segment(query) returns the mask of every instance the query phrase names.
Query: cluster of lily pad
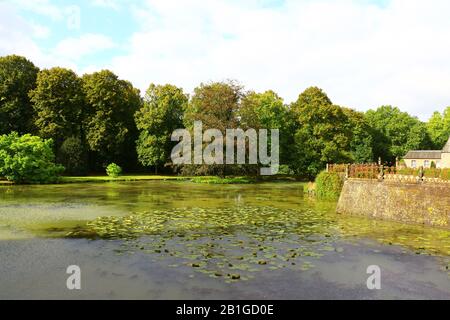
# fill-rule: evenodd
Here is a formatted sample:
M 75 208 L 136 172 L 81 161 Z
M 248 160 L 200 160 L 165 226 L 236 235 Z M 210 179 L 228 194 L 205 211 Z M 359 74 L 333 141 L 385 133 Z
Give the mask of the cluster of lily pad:
M 177 267 L 186 266 L 215 278 L 221 278 L 228 282 L 253 278 L 255 272 L 288 268 L 300 271 L 305 271 L 313 267 L 315 260 L 330 252 L 341 253 L 344 249 L 336 244 L 343 238 L 359 240 L 363 239 L 376 240 L 387 245 L 397 245 L 420 254 L 436 255 L 444 258 L 443 265 L 448 270 L 450 251 L 450 231 L 433 229 L 362 218 L 337 216 L 325 211 L 305 209 L 287 209 L 268 207 L 243 206 L 230 208 L 185 208 L 139 212 L 122 217 L 100 217 L 88 223 L 85 228 L 71 232 L 68 236 L 87 236 L 94 238 L 126 240 L 117 251 L 118 255 L 138 250 L 155 255 L 170 262 L 169 267 Z
M 314 266 L 312 260 L 320 258 L 325 251 L 334 250 L 332 231 L 334 223 L 315 212 L 308 210 L 289 210 L 270 207 L 239 207 L 235 208 L 190 208 L 164 210 L 136 213 L 123 217 L 101 217 L 87 224 L 87 229 L 82 231 L 84 235 L 106 239 L 126 239 L 124 247 L 116 251 L 120 253 L 140 250 L 162 256 L 176 258 L 182 264 L 172 264 L 171 266 L 185 265 L 216 278 L 223 278 L 228 281 L 249 279 L 253 277 L 252 273 L 264 270 L 276 270 L 282 268 L 294 268 L 305 271 Z M 78 236 L 81 230 L 70 233 L 69 236 Z

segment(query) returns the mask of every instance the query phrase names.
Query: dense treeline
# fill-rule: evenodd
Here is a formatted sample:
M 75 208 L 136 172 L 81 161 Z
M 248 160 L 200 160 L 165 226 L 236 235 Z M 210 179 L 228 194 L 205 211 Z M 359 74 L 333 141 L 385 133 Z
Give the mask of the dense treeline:
M 442 114 L 436 112 L 427 124 L 393 106 L 384 106 L 364 113 L 333 104 L 325 92 L 316 87 L 307 88 L 294 103 L 287 104 L 273 90 L 260 93 L 245 90 L 242 86 L 232 81 L 204 83 L 199 85 L 190 96 L 176 86 L 151 84 L 143 97 L 131 83 L 120 79 L 112 71 L 104 70 L 80 77 L 70 69 L 58 68 L 40 70 L 31 62 L 23 57 L 13 55 L 0 58 L 0 134 L 8 134 L 14 131 L 21 135 L 28 133 L 52 140 L 57 162 L 66 168 L 66 174 L 76 175 L 103 171 L 107 164 L 115 162 L 128 171 L 158 170 L 183 172 L 191 174 L 250 174 L 258 172 L 251 166 L 194 166 L 177 168 L 170 165 L 170 153 L 174 143 L 169 139 L 173 130 L 183 127 L 192 128 L 194 120 L 202 120 L 204 129 L 217 128 L 224 132 L 228 128 L 280 129 L 280 160 L 283 172 L 309 177 L 317 175 L 327 163 L 372 162 L 379 158 L 391 163 L 411 149 L 441 149 L 450 135 L 450 107 Z

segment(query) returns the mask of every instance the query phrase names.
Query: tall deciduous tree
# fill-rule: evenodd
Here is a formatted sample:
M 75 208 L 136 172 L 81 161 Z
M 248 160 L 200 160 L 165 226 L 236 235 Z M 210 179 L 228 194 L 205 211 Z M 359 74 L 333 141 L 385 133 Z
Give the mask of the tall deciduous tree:
M 418 119 L 405 112 L 401 112 L 397 107 L 387 106 L 383 106 L 375 110 L 370 110 L 366 112 L 366 118 L 369 124 L 374 130 L 374 141 L 375 157 L 381 157 L 384 162 L 394 162 L 396 157 L 402 158 L 409 150 L 416 149 L 429 149 L 433 147 L 427 131 L 425 124 Z
M 194 94 L 188 105 L 185 115 L 185 127 L 192 128 L 194 121 L 202 121 L 203 125 L 203 130 L 212 129 L 217 129 L 221 131 L 224 138 L 226 134 L 226 129 L 230 129 L 237 128 L 239 123 L 237 114 L 243 94 L 243 88 L 238 84 L 232 81 L 226 82 L 214 82 L 201 85 L 194 90 Z M 193 166 L 194 172 L 186 171 L 190 173 L 201 174 L 216 174 L 225 175 L 227 169 L 232 169 L 232 166 L 220 165 L 197 166 Z
M 116 162 L 128 168 L 135 159 L 135 141 L 137 138 L 137 132 L 134 120 L 134 115 L 141 105 L 141 98 L 139 94 L 139 90 L 134 88 L 130 82 L 119 79 L 115 74 L 108 70 L 101 71 L 83 76 L 83 87 L 86 98 L 87 106 L 85 121 L 85 127 L 86 139 L 90 149 L 94 154 L 95 160 L 93 165 L 97 167 L 103 166 L 110 162 Z
M 192 126 L 194 121 L 203 121 L 203 129 L 213 128 L 220 129 L 224 135 L 227 128 L 236 128 L 238 124 L 237 113 L 243 93 L 243 87 L 232 81 L 228 82 L 215 82 L 204 84 L 203 83 L 198 87 L 194 89 L 194 93 L 186 111 L 185 123 L 188 127 Z
M 32 121 L 33 109 L 28 95 L 29 91 L 35 88 L 36 79 L 39 69 L 30 61 L 23 57 L 15 55 L 0 57 L 0 134 L 15 131 L 22 134 L 32 131 Z
M 352 133 L 346 124 L 348 120 L 341 107 L 334 105 L 325 93 L 320 89 L 316 87 L 312 87 L 305 90 L 299 97 L 297 101 L 293 103 L 291 107 L 298 125 L 298 128 L 295 134 L 296 147 L 294 169 L 299 174 L 312 177 L 318 174 L 325 166 L 327 162 L 339 163 L 343 162 L 350 161 L 348 150 L 351 139 Z
M 366 121 L 364 113 L 360 112 L 347 108 L 342 108 L 347 118 L 347 122 L 348 130 L 351 130 L 352 135 L 349 147 L 349 151 L 352 162 L 361 163 L 370 163 L 375 160 L 373 150 L 373 130 Z
M 238 113 L 240 121 L 240 126 L 246 129 L 250 128 L 259 129 L 278 129 L 280 132 L 280 164 L 289 164 L 292 156 L 292 149 L 294 146 L 294 138 L 295 124 L 289 109 L 284 103 L 282 98 L 272 91 L 267 91 L 263 93 L 250 92 L 245 95 L 243 99 Z
M 158 167 L 170 161 L 170 155 L 173 145 L 171 141 L 171 133 L 175 130 L 183 127 L 183 114 L 188 102 L 188 97 L 184 94 L 182 89 L 169 84 L 165 85 L 158 85 L 151 84 L 146 93 L 142 107 L 135 113 L 135 119 L 137 127 L 140 133 L 137 143 L 137 149 L 138 159 L 141 164 L 145 166 L 154 166 L 156 173 Z
M 450 135 L 450 107 L 448 107 L 443 114 L 436 112 L 432 116 L 427 123 L 427 129 L 435 149 L 441 149 L 445 144 L 448 140 Z
M 43 138 L 52 138 L 57 151 L 65 139 L 74 136 L 79 136 L 81 133 L 81 129 L 84 104 L 85 103 L 81 79 L 71 70 L 57 67 L 40 71 L 37 77 L 36 88 L 30 92 L 31 100 L 35 111 L 34 122 L 38 134 Z

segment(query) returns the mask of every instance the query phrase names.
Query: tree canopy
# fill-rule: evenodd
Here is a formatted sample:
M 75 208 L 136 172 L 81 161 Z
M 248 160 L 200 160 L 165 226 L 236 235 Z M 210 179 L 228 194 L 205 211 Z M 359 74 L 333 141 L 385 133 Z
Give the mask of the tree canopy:
M 450 107 L 447 107 L 443 113 L 435 112 L 428 122 L 427 127 L 430 138 L 435 149 L 441 149 L 445 144 L 448 140 L 450 136 Z
M 348 151 L 352 136 L 352 132 L 347 124 L 348 119 L 341 107 L 334 105 L 325 93 L 320 89 L 316 87 L 312 87 L 305 90 L 291 106 L 298 128 L 295 133 L 296 160 L 293 164 L 296 172 L 304 174 L 311 177 L 316 175 L 325 167 L 326 163 L 339 163 L 351 161 Z
M 137 137 L 136 125 L 134 119 L 134 115 L 141 105 L 141 98 L 138 89 L 134 88 L 130 82 L 120 79 L 112 72 L 108 70 L 103 70 L 95 73 L 83 75 L 83 88 L 86 98 L 87 105 L 84 124 L 87 144 L 96 157 L 96 163 L 102 165 L 115 161 L 120 164 L 126 166 L 135 154 L 134 142 Z
M 194 121 L 202 121 L 203 130 L 218 129 L 225 139 L 227 129 L 280 129 L 280 164 L 284 165 L 283 172 L 294 172 L 303 177 L 313 178 L 329 163 L 366 163 L 376 161 L 381 158 L 383 162 L 393 164 L 396 158 L 402 158 L 410 149 L 441 149 L 450 136 L 450 106 L 443 113 L 437 112 L 426 123 L 396 107 L 387 105 L 365 112 L 361 112 L 334 104 L 323 89 L 316 87 L 309 87 L 301 93 L 296 101 L 288 105 L 276 92 L 269 90 L 263 92 L 247 91 L 237 81 L 227 81 L 202 83 L 195 88 L 191 96 L 184 93 L 182 89 L 170 84 L 163 85 L 151 84 L 142 99 L 139 91 L 130 82 L 121 79 L 111 71 L 104 70 L 79 77 L 73 70 L 57 67 L 40 71 L 33 63 L 23 57 L 13 55 L 0 58 L 0 134 L 15 132 L 20 136 L 29 133 L 44 139 L 52 139 L 53 151 L 56 155 L 55 162 L 65 165 L 67 174 L 82 174 L 92 172 L 104 172 L 105 166 L 113 162 L 119 164 L 126 170 L 137 170 L 147 166 L 157 169 L 178 171 L 179 167 L 171 166 L 170 154 L 174 144 L 170 139 L 172 131 L 184 127 L 193 130 Z M 254 165 L 211 165 L 183 166 L 182 170 L 190 174 L 243 174 L 256 173 Z
M 31 132 L 33 128 L 32 124 L 33 108 L 28 94 L 30 90 L 34 89 L 36 83 L 36 79 L 39 69 L 30 61 L 23 57 L 15 55 L 0 57 L 0 134 L 8 133 L 12 131 L 15 131 L 21 134 Z
M 188 102 L 188 97 L 183 92 L 183 90 L 172 85 L 159 85 L 151 84 L 146 93 L 142 107 L 136 112 L 135 117 L 136 124 L 139 131 L 139 138 L 137 142 L 137 151 L 139 162 L 145 166 L 154 166 L 157 170 L 157 167 L 165 164 L 170 158 L 170 154 L 173 147 L 171 140 L 171 133 L 175 130 L 183 127 L 183 115 Z
M 410 150 L 425 150 L 433 147 L 427 132 L 426 126 L 419 119 L 401 111 L 398 107 L 387 106 L 383 106 L 375 110 L 370 110 L 366 112 L 366 117 L 367 121 L 374 131 L 374 144 L 375 156 L 380 158 L 384 161 L 394 162 L 396 157 L 401 158 Z
M 56 148 L 59 149 L 66 137 L 75 136 L 79 136 L 80 134 L 83 121 L 83 114 L 85 101 L 84 96 L 81 79 L 71 70 L 57 67 L 40 71 L 37 77 L 36 84 L 36 88 L 29 93 L 35 112 L 34 125 L 40 137 L 53 139 Z

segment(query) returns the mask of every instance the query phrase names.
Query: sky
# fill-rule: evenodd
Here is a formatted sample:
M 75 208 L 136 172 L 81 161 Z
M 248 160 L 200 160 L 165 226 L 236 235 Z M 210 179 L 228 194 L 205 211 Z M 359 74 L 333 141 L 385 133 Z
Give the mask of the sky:
M 83 0 L 79 1 L 59 0 L 0 0 L 0 55 L 17 54 L 25 56 L 42 69 L 57 66 L 71 68 L 80 75 L 104 69 L 110 69 L 123 79 L 130 80 L 143 94 L 150 83 L 163 84 L 170 83 L 183 88 L 189 93 L 202 82 L 236 79 L 248 89 L 259 92 L 274 90 L 289 103 L 296 100 L 299 94 L 309 86 L 317 86 L 323 89 L 335 104 L 363 111 L 385 105 L 393 105 L 426 121 L 434 111 L 442 111 L 450 105 L 450 1 L 446 0 L 180 0 Z

